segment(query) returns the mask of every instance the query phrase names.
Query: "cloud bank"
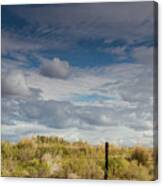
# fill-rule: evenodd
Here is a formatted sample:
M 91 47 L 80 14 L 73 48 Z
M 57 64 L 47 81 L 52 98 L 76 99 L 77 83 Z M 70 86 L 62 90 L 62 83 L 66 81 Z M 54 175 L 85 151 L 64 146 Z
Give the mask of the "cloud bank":
M 141 143 L 148 145 L 152 144 L 153 137 L 149 138 L 149 134 L 153 132 L 153 102 L 152 61 L 147 54 L 146 60 L 149 60 L 148 63 L 139 62 L 135 64 L 123 64 L 107 66 L 99 68 L 84 70 L 71 67 L 71 72 L 68 79 L 61 77 L 48 77 L 38 71 L 29 72 L 26 76 L 26 81 L 22 80 L 24 76 L 15 72 L 14 75 L 10 75 L 6 83 L 12 90 L 13 88 L 9 82 L 15 82 L 14 87 L 16 91 L 10 91 L 10 99 L 7 94 L 3 97 L 2 112 L 3 124 L 4 128 L 3 133 L 8 133 L 8 125 L 13 126 L 13 129 L 18 128 L 17 130 L 24 130 L 28 124 L 38 126 L 38 128 L 36 127 L 33 134 L 47 134 L 49 130 L 51 135 L 56 135 L 65 136 L 61 131 L 72 133 L 70 139 L 66 132 L 66 139 L 72 140 L 77 139 L 82 139 L 87 140 L 91 143 L 99 143 L 106 140 L 123 145 L 131 145 L 139 143 L 141 138 Z M 30 97 L 19 97 L 25 93 L 29 91 L 29 90 L 32 91 Z M 10 139 L 17 139 L 17 132 L 13 134 L 8 134 Z M 133 135 L 129 137 L 132 139 L 129 143 L 126 136 L 130 135 L 125 131 L 128 131 Z M 121 130 L 121 137 L 113 136 Z M 52 62 L 62 63 L 59 59 Z M 30 135 L 29 130 L 24 135 Z M 17 85 L 21 85 L 18 90 Z M 44 132 L 40 128 L 45 128 Z M 22 122 L 24 126 L 20 126 Z M 138 55 L 140 62 L 140 56 Z M 20 136 L 24 134 L 23 132 Z

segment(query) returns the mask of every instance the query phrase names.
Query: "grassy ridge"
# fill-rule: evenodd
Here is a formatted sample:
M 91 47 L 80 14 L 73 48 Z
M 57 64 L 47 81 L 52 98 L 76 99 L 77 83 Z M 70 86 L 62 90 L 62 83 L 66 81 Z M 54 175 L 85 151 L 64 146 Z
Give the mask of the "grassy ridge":
M 70 143 L 61 138 L 53 137 L 38 136 L 30 139 L 23 139 L 16 144 L 4 141 L 2 143 L 2 166 L 1 175 L 8 177 L 14 176 L 15 177 L 39 177 L 62 178 L 72 178 L 77 179 L 81 178 L 90 179 L 104 179 L 104 156 L 105 158 L 104 149 L 104 145 L 94 146 L 81 141 Z M 155 180 L 154 174 L 155 170 L 154 152 L 151 148 L 139 147 L 118 147 L 110 144 L 109 153 L 109 179 L 118 179 L 141 180 Z

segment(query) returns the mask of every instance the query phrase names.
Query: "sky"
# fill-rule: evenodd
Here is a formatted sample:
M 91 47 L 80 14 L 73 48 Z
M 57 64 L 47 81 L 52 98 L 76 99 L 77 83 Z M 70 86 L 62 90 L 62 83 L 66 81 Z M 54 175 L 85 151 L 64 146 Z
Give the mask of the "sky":
M 28 5 L 3 5 L 1 11 L 2 19 L 1 23 L 2 47 L 1 51 L 2 91 L 2 140 L 17 141 L 24 137 L 29 137 L 37 135 L 59 136 L 71 141 L 83 140 L 93 144 L 105 143 L 105 141 L 124 146 L 130 146 L 139 144 L 152 147 L 153 141 L 153 51 L 155 45 L 153 27 L 154 23 L 153 16 L 153 2 L 131 2 L 129 3 L 102 3 L 72 4 Z

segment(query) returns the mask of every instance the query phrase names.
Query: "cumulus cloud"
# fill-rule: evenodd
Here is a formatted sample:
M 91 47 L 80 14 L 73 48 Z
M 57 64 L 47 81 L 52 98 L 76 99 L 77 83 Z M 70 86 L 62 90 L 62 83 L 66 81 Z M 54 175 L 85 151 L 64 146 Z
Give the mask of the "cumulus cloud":
M 30 90 L 27 84 L 24 74 L 20 71 L 16 70 L 16 71 L 14 70 L 10 72 L 7 72 L 9 71 L 3 73 L 2 76 L 1 83 L 2 89 L 1 87 L 2 91 L 2 96 L 29 96 L 30 94 Z
M 40 73 L 45 76 L 51 78 L 55 78 L 64 79 L 68 77 L 70 73 L 70 67 L 68 62 L 60 59 L 61 58 L 55 58 L 50 62 L 51 61 L 47 61 L 43 62 L 43 63 L 40 68 Z

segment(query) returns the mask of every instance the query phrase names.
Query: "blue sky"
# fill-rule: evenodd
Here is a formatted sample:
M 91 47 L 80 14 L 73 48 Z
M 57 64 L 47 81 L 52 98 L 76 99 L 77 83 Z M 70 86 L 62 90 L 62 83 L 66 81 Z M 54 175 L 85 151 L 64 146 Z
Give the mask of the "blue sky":
M 58 135 L 64 137 L 69 140 L 86 140 L 92 143 L 101 143 L 107 140 L 122 145 L 134 145 L 143 142 L 143 145 L 151 145 L 153 140 L 153 104 L 152 100 L 153 92 L 153 63 L 152 59 L 154 43 L 153 22 L 153 2 L 133 2 L 131 3 L 104 3 L 36 5 L 22 5 L 2 6 L 2 119 L 2 139 L 17 140 L 25 136 L 36 135 Z

